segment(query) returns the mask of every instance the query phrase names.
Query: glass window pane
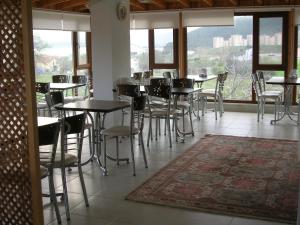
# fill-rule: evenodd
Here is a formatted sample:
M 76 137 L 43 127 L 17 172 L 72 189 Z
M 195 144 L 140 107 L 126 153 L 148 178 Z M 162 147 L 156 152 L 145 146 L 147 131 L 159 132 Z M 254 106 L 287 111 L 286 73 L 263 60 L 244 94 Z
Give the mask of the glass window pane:
M 52 75 L 57 74 L 73 75 L 73 68 L 72 45 L 72 32 L 66 31 L 60 31 L 38 30 L 33 30 L 34 42 L 34 49 L 35 65 L 36 81 L 41 82 L 52 82 Z
M 195 75 L 199 74 L 202 68 L 206 68 L 208 75 L 216 75 L 221 72 L 228 71 L 228 76 L 225 83 L 224 94 L 224 99 L 229 100 L 252 100 L 252 86 L 250 74 L 252 73 L 253 31 L 253 16 L 235 16 L 234 21 L 234 26 L 199 27 L 191 27 L 187 28 L 187 53 L 188 75 Z M 214 89 L 215 87 L 216 80 L 205 82 L 202 87 L 205 88 Z
M 282 34 L 283 18 L 279 17 L 272 17 L 268 18 L 260 18 L 259 21 L 259 64 L 269 64 L 271 65 L 282 64 Z
M 84 65 L 88 63 L 87 56 L 86 39 L 86 32 L 78 32 L 78 51 L 79 57 L 78 61 L 79 65 Z
M 155 29 L 154 32 L 154 41 L 155 59 L 155 63 L 158 64 L 173 64 L 174 62 L 174 58 L 173 39 L 173 29 Z
M 148 37 L 148 30 L 144 29 L 140 29 L 142 30 L 130 30 L 130 40 L 131 60 L 131 73 L 145 71 L 149 70 L 149 58 Z

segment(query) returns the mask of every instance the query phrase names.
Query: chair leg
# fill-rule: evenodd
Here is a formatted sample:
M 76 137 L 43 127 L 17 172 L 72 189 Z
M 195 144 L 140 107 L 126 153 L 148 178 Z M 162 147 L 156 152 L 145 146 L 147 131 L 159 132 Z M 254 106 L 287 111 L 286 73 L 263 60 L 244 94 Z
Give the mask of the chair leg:
M 86 207 L 89 207 L 89 204 L 87 196 L 86 188 L 83 175 L 82 168 L 80 164 L 78 164 L 78 169 L 80 181 L 82 189 L 85 202 Z
M 217 96 L 215 96 L 214 100 L 214 104 L 215 116 L 215 120 L 217 120 Z
M 103 137 L 104 151 L 103 149 L 104 153 L 103 151 L 104 155 L 103 153 L 104 168 L 104 175 L 107 175 L 107 163 L 106 148 L 106 136 Z
M 257 103 L 257 122 L 259 122 L 260 118 L 260 101 L 258 98 Z
M 89 128 L 88 131 L 88 135 L 89 145 L 90 155 L 92 155 L 94 151 L 93 151 L 92 136 L 91 128 Z
M 168 126 L 169 138 L 170 148 L 172 148 L 171 132 L 171 128 L 170 119 L 168 116 L 167 120 Z M 176 117 L 173 118 L 176 119 Z
M 142 149 L 143 157 L 145 165 L 145 168 L 148 168 L 148 165 L 146 155 L 144 144 L 144 142 L 142 133 L 142 131 L 139 135 Z
M 191 128 L 192 136 L 194 136 L 193 124 L 192 119 L 192 110 L 193 109 L 189 108 L 189 115 L 190 119 L 189 117 L 190 120 L 190 124 Z
M 60 225 L 61 223 L 61 217 L 58 206 L 55 190 L 53 176 L 53 172 L 54 171 L 50 172 L 49 176 L 49 180 L 50 196 L 51 202 L 53 202 L 55 210 L 57 221 Z
M 119 166 L 120 165 L 119 162 L 119 139 L 117 135 L 116 140 L 116 155 L 117 165 Z
M 155 126 L 155 139 L 157 142 L 158 138 L 157 135 L 158 137 L 158 117 L 156 117 L 155 122 L 156 123 Z
M 149 127 L 148 132 L 147 143 L 147 147 L 149 147 L 150 135 L 152 134 L 150 134 L 152 130 L 152 119 L 150 115 L 149 120 Z
M 63 190 L 64 196 L 63 198 L 66 212 L 66 216 L 68 221 L 70 220 L 69 202 L 68 201 L 68 192 L 66 182 L 66 174 L 64 165 L 61 169 L 62 176 Z
M 183 126 L 183 132 L 185 132 L 185 112 L 183 107 L 182 112 Z
M 133 172 L 133 176 L 136 176 L 135 164 L 134 153 L 133 138 L 132 134 L 130 137 L 131 147 L 131 154 L 132 158 Z

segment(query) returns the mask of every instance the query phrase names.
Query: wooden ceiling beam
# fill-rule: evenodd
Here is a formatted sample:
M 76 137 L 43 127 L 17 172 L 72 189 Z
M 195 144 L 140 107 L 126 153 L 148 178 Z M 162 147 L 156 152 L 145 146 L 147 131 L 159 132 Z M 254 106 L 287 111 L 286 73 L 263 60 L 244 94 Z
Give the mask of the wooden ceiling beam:
M 213 0 L 202 0 L 202 2 L 206 5 L 210 7 L 213 7 L 213 2 L 214 4 Z
M 130 6 L 135 8 L 139 10 L 146 10 L 146 9 L 145 5 L 136 0 L 130 0 Z
M 37 6 L 42 8 L 46 8 L 54 6 L 58 4 L 64 3 L 70 1 L 68 0 L 42 0 L 38 2 L 37 5 Z
M 177 0 L 177 1 L 182 7 L 189 8 L 190 6 L 190 0 Z
M 59 9 L 64 10 L 68 10 L 76 7 L 80 7 L 80 6 L 88 4 L 88 0 L 69 0 L 69 1 L 59 4 L 56 5 L 56 8 Z
M 233 6 L 237 6 L 238 5 L 238 1 L 236 0 L 229 0 L 229 1 Z
M 150 4 L 151 4 L 161 9 L 166 9 L 166 2 L 162 0 L 152 0 Z

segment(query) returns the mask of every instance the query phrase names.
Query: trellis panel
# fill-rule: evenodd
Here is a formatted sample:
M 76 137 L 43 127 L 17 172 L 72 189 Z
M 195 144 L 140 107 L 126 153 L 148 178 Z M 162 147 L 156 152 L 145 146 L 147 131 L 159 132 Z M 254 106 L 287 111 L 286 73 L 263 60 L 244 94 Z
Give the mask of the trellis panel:
M 1 0 L 0 3 L 0 225 L 26 225 L 35 224 L 39 225 L 43 224 L 40 181 L 36 140 L 36 107 L 33 103 L 35 98 L 33 86 L 34 79 L 32 45 L 31 5 L 29 0 Z

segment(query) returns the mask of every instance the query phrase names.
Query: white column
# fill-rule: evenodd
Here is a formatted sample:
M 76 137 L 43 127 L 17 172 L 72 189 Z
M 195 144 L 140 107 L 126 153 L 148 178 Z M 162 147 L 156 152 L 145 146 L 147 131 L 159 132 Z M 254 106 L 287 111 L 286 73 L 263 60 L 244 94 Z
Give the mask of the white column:
M 114 81 L 120 77 L 130 76 L 130 31 L 129 8 L 129 0 L 91 0 L 90 4 L 91 18 L 92 42 L 92 54 L 94 98 L 96 99 L 111 100 L 113 99 L 113 94 L 112 90 Z M 127 6 L 127 15 L 124 20 L 119 20 L 117 16 L 117 5 L 121 2 Z

